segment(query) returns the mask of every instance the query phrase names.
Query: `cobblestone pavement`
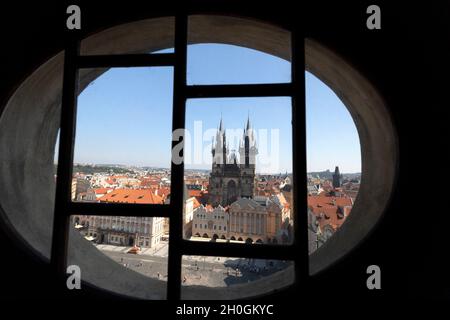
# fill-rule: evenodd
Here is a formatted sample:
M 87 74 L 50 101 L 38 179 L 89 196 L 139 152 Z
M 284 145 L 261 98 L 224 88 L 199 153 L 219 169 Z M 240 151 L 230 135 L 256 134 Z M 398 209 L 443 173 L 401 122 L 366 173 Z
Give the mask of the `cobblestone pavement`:
M 168 242 L 161 242 L 153 248 L 143 248 L 140 253 L 139 256 L 154 256 L 167 257 L 168 253 Z M 98 244 L 94 244 L 97 248 L 98 249 L 104 252 L 114 252 L 127 253 L 127 251 L 132 247 L 118 246 L 112 245 Z
M 202 285 L 212 287 L 223 287 L 241 283 L 247 283 L 257 280 L 284 269 L 291 263 L 277 260 L 268 260 L 240 258 L 208 257 L 211 261 L 207 261 L 204 257 L 188 257 L 183 258 L 183 268 L 182 273 L 183 285 Z
M 281 270 L 287 267 L 291 263 L 286 261 L 239 258 L 212 257 L 190 256 L 185 256 L 182 260 L 182 285 L 200 285 L 212 287 L 223 287 L 241 283 L 247 283 L 257 280 Z M 127 268 L 131 269 L 146 276 L 167 280 L 167 251 L 168 247 L 167 243 L 162 243 L 158 247 L 145 250 L 140 254 L 128 254 L 129 247 L 121 247 L 100 245 L 96 247 L 113 260 Z

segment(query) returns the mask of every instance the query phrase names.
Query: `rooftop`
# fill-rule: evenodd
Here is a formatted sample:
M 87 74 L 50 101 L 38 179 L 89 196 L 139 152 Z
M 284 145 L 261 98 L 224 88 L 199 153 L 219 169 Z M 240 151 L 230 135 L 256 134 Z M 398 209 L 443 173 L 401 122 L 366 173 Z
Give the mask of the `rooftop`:
M 101 202 L 107 202 L 130 203 L 155 204 L 163 204 L 163 198 L 159 196 L 154 194 L 151 190 L 147 189 L 140 190 L 132 189 L 115 189 L 115 190 L 97 199 Z

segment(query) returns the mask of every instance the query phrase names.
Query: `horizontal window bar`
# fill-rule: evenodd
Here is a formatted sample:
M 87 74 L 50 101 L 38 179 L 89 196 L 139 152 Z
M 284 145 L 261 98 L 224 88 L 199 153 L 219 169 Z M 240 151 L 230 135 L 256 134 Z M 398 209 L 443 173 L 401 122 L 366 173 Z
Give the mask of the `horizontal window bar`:
M 77 60 L 77 68 L 99 68 L 122 67 L 144 67 L 173 66 L 175 59 L 175 53 L 161 53 L 159 54 L 134 54 L 112 55 L 78 56 L 76 62 Z
M 228 257 L 240 257 L 264 259 L 291 260 L 296 260 L 296 247 L 292 245 L 276 245 L 254 244 L 221 243 L 213 242 L 204 242 L 184 240 L 181 243 L 181 251 L 183 255 L 217 256 Z
M 146 204 L 118 203 L 98 203 L 76 202 L 71 202 L 68 205 L 67 215 L 71 215 L 75 214 L 80 215 L 90 215 L 99 216 L 103 215 L 108 216 L 116 216 L 139 217 L 170 217 L 171 208 L 170 205 Z
M 280 84 L 252 84 L 230 85 L 192 85 L 186 87 L 186 94 L 187 98 L 213 98 L 236 97 L 258 97 L 281 96 L 292 96 L 292 83 L 282 83 Z

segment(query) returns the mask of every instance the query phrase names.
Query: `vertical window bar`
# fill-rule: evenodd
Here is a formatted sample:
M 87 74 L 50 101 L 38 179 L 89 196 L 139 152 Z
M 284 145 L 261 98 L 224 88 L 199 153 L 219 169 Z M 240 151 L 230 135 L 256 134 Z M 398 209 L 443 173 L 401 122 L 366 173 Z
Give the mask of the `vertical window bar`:
M 171 188 L 170 205 L 173 209 L 169 224 L 170 228 L 169 249 L 167 296 L 168 300 L 179 300 L 181 295 L 181 262 L 182 254 L 181 250 L 182 236 L 183 211 L 184 203 L 183 197 L 184 183 L 184 159 L 180 163 L 174 158 L 180 155 L 174 155 L 172 151 L 171 178 Z M 184 129 L 185 125 L 186 82 L 187 58 L 187 14 L 178 14 L 175 18 L 175 56 L 174 77 L 173 100 L 173 133 Z M 181 143 L 184 147 L 184 137 L 182 141 L 172 141 L 172 150 L 176 150 L 175 146 Z
M 78 74 L 76 66 L 76 59 L 79 53 L 79 41 L 71 37 L 69 37 L 64 54 L 64 70 L 60 122 L 60 136 L 57 175 L 55 201 L 51 255 L 51 264 L 53 269 L 60 277 L 64 277 L 66 269 L 69 222 L 70 218 L 67 212 L 71 197 L 72 166 L 73 156 L 73 144 L 75 136 L 76 106 L 78 87 Z
M 308 229 L 307 202 L 307 168 L 306 145 L 306 117 L 305 84 L 305 77 L 304 36 L 302 31 L 294 28 L 291 34 L 292 55 L 291 66 L 293 90 L 292 97 L 292 118 L 293 140 L 293 199 L 295 199 L 294 214 L 294 247 L 296 248 L 298 257 L 295 264 L 296 281 L 296 285 L 304 287 L 307 283 L 309 275 Z

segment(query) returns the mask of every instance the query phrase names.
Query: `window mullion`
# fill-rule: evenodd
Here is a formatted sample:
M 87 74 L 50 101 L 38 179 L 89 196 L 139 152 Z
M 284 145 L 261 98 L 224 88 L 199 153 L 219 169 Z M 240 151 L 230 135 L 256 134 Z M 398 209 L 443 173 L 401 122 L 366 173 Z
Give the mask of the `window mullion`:
M 181 291 L 181 263 L 182 253 L 181 249 L 183 222 L 183 213 L 184 201 L 183 197 L 184 183 L 184 161 L 182 157 L 180 164 L 175 157 L 180 155 L 174 155 L 172 150 L 171 174 L 171 186 L 170 205 L 172 209 L 172 214 L 169 220 L 170 233 L 169 242 L 168 274 L 167 295 L 168 300 L 180 300 Z M 186 83 L 187 61 L 187 15 L 183 14 L 178 14 L 175 18 L 175 55 L 173 99 L 173 122 L 172 129 L 173 133 L 183 130 L 184 134 L 186 106 Z M 184 145 L 184 138 L 180 141 L 172 141 L 172 149 L 177 150 L 176 146 L 180 144 Z
M 298 254 L 295 265 L 296 282 L 299 287 L 305 288 L 309 274 L 308 230 L 307 182 L 306 125 L 305 75 L 305 65 L 304 36 L 302 30 L 292 30 L 291 37 L 292 53 L 291 66 L 293 90 L 292 95 L 293 163 L 293 199 L 295 199 L 293 223 L 294 223 L 294 246 Z
M 57 175 L 55 199 L 55 205 L 53 227 L 51 255 L 51 263 L 52 267 L 57 274 L 62 277 L 65 275 L 67 259 L 67 254 L 69 223 L 68 207 L 71 199 L 72 164 L 76 122 L 76 110 L 78 87 L 78 74 L 76 64 L 76 60 L 79 53 L 79 41 L 74 38 L 70 37 L 67 43 L 64 54 L 64 71 L 60 123 L 60 136 Z
M 292 96 L 292 83 L 268 83 L 266 84 L 237 84 L 215 85 L 192 85 L 187 87 L 187 98 L 220 98 L 231 97 L 235 98 L 240 97 L 264 97 L 287 96 Z

